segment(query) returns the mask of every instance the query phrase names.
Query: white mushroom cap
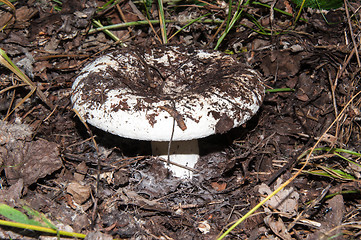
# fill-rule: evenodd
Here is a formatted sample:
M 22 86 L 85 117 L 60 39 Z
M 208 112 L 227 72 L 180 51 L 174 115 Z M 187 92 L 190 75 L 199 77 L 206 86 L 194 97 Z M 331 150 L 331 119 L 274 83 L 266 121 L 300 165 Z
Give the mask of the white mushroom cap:
M 174 118 L 176 120 L 173 137 L 174 141 L 197 139 L 217 133 L 223 133 L 246 122 L 257 112 L 263 100 L 264 94 L 264 88 L 260 81 L 259 74 L 231 56 L 213 51 L 209 51 L 180 46 L 159 46 L 150 48 L 132 47 L 111 52 L 95 60 L 83 69 L 74 82 L 72 100 L 74 107 L 87 122 L 101 129 L 123 137 L 142 140 L 157 141 L 170 141 Z

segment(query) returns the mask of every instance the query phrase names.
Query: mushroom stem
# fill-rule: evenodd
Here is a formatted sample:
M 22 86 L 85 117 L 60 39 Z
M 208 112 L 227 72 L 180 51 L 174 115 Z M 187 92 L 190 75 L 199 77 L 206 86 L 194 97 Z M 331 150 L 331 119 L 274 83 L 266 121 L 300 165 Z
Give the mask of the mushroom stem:
M 169 160 L 180 165 L 192 168 L 193 169 L 199 158 L 199 153 L 198 140 L 194 140 L 184 141 L 173 141 L 171 144 Z M 168 142 L 164 141 L 164 142 L 151 141 L 153 155 L 158 156 L 165 159 L 168 159 Z M 192 178 L 192 171 L 185 168 L 180 167 L 173 164 L 166 164 L 166 167 L 173 172 L 173 176 L 184 178 Z

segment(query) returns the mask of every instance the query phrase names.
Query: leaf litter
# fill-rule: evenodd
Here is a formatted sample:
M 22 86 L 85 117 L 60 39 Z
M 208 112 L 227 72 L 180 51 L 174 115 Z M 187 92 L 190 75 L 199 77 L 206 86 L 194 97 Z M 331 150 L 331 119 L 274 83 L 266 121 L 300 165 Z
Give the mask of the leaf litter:
M 53 11 L 53 3 L 26 1 L 16 6 L 16 21 L 10 22 L 0 34 L 0 46 L 19 67 L 28 74 L 55 107 L 51 110 L 34 95 L 21 104 L 5 122 L 0 122 L 1 202 L 19 208 L 24 200 L 34 210 L 44 213 L 56 224 L 61 223 L 75 231 L 87 234 L 97 229 L 114 237 L 136 239 L 214 239 L 227 224 L 238 219 L 254 206 L 279 183 L 289 178 L 295 168 L 299 167 L 298 156 L 311 147 L 332 122 L 348 100 L 360 90 L 359 68 L 350 31 L 359 31 L 357 22 L 352 22 L 354 28 L 350 30 L 344 8 L 322 12 L 305 8 L 302 16 L 309 23 L 299 22 L 292 31 L 286 28 L 292 24 L 292 19 L 277 13 L 271 21 L 262 20 L 265 26 L 285 33 L 269 37 L 255 33 L 249 28 L 254 22 L 244 20 L 221 42 L 220 51 L 229 50 L 240 59 L 262 73 L 268 88 L 292 88 L 295 92 L 281 92 L 267 94 L 262 108 L 250 122 L 225 134 L 213 136 L 201 140 L 201 159 L 197 166 L 198 174 L 193 180 L 187 181 L 172 178 L 159 161 L 151 156 L 149 143 L 124 139 L 90 128 L 101 152 L 97 152 L 86 129 L 70 109 L 71 82 L 90 56 L 95 57 L 106 49 L 115 48 L 112 40 L 99 31 L 89 35 L 85 34 L 91 26 L 91 18 L 108 19 L 111 23 L 144 20 L 144 15 L 133 2 L 125 2 L 107 11 L 96 13 L 95 1 L 77 4 L 64 0 L 61 12 Z M 358 221 L 359 185 L 357 181 L 348 182 L 304 173 L 267 203 L 260 211 L 232 231 L 230 239 L 260 239 L 265 237 L 287 239 L 321 239 L 327 237 L 347 239 L 358 234 L 351 224 Z M 324 140 L 321 146 L 338 147 L 360 153 L 360 98 L 357 98 Z M 211 41 L 218 28 L 212 23 L 197 23 L 174 36 L 170 44 L 191 44 L 215 48 L 216 41 Z M 0 89 L 11 89 L 0 94 L 0 114 L 1 120 L 29 91 L 24 87 L 10 88 L 16 83 L 10 72 L 1 67 Z M 325 154 L 314 154 L 307 171 L 323 169 L 339 169 L 359 179 L 358 168 L 343 159 Z M 146 46 L 158 42 L 147 24 L 111 31 L 128 44 Z M 221 4 L 204 7 L 185 6 L 176 13 L 185 18 L 202 16 L 210 9 L 215 9 L 213 23 L 227 16 Z M 1 228 L 1 238 L 33 239 L 34 235 Z M 250 5 L 246 12 L 271 18 L 268 10 Z M 295 6 L 285 1 L 277 1 L 275 7 L 289 11 Z M 360 18 L 356 4 L 350 1 L 348 7 L 356 20 Z M 0 26 L 9 20 L 9 13 L 1 14 Z M 149 9 L 150 17 L 157 18 L 156 6 Z M 181 25 L 176 22 L 168 24 L 169 29 L 179 29 Z M 350 160 L 361 163 L 356 155 L 346 155 Z M 170 3 L 165 10 L 175 14 Z

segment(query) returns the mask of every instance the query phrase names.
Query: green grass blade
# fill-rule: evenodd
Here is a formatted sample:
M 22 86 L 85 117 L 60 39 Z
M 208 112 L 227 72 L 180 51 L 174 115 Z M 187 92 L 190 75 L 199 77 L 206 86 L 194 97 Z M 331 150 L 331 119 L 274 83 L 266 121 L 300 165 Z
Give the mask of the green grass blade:
M 167 44 L 168 41 L 167 38 L 166 24 L 163 5 L 163 0 L 158 0 L 158 5 L 159 15 L 160 25 L 162 37 L 163 44 Z
M 42 226 L 54 229 L 55 230 L 57 230 L 57 227 L 53 224 L 52 224 L 50 220 L 46 218 L 43 214 L 39 212 L 34 210 L 27 206 L 23 206 L 23 209 L 26 210 L 28 215 L 33 217 L 33 219 L 38 219 L 39 223 L 43 223 Z
M 232 8 L 233 2 L 234 1 L 230 0 L 228 4 L 228 12 L 226 24 L 225 28 L 227 29 L 229 26 L 231 20 L 232 14 Z
M 301 13 L 304 7 L 306 0 L 301 0 L 302 2 L 300 6 L 300 8 L 294 22 L 294 26 L 296 24 L 299 19 L 301 15 Z
M 292 88 L 278 88 L 276 89 L 267 89 L 266 92 L 270 93 L 285 92 L 293 92 L 296 90 Z
M 102 30 L 102 31 L 116 42 L 118 42 L 121 40 L 111 32 L 109 30 L 105 29 Z M 103 25 L 99 22 L 101 21 L 96 20 L 92 20 L 94 26 L 99 27 L 103 27 Z
M 258 29 L 260 29 L 259 31 L 253 30 L 254 31 L 255 31 L 263 35 L 270 35 L 272 31 L 268 30 L 259 23 L 253 15 L 247 14 L 246 15 L 250 21 L 254 23 Z M 274 33 L 272 34 L 279 34 L 278 32 Z
M 98 27 L 94 29 L 92 29 L 87 33 L 92 34 L 101 31 L 115 29 L 123 28 L 133 26 L 145 25 L 149 25 L 149 23 L 153 24 L 157 24 L 161 22 L 158 20 L 140 20 L 142 21 L 131 22 L 114 24 L 106 26 Z M 164 21 L 167 23 L 171 23 L 175 21 L 169 20 Z
M 32 219 L 29 219 L 27 215 L 5 204 L 0 204 L 0 215 L 1 215 L 13 221 L 20 223 L 32 225 L 37 226 L 43 226 L 41 223 Z
M 93 34 L 97 32 L 107 30 L 124 28 L 132 26 L 150 25 L 149 24 L 149 23 L 154 24 L 158 24 L 161 22 L 158 20 L 139 20 L 141 21 L 130 22 L 114 24 L 106 26 L 99 27 L 89 30 L 88 34 Z M 205 19 L 199 22 L 201 22 L 201 23 L 220 24 L 223 22 L 211 19 Z M 166 23 L 173 23 L 178 21 L 170 20 L 165 20 Z M 181 23 L 192 21 L 194 20 L 190 19 L 188 21 L 180 22 Z
M 216 50 L 217 50 L 223 41 L 226 36 L 227 36 L 229 32 L 233 27 L 237 21 L 238 21 L 241 16 L 244 9 L 243 7 L 241 8 L 240 9 L 241 3 L 243 1 L 240 1 L 238 5 L 237 10 L 233 16 L 233 17 L 229 24 L 226 28 L 221 36 L 218 40 L 215 48 L 213 49 Z M 250 4 L 251 0 L 247 0 L 247 2 L 243 5 L 246 6 Z
M 11 227 L 26 229 L 42 232 L 54 234 L 64 236 L 80 238 L 84 239 L 87 236 L 84 234 L 76 233 L 64 231 L 59 231 L 49 228 L 38 226 L 28 224 L 13 222 L 2 220 L 0 220 L 0 225 Z
M 347 161 L 352 164 L 357 165 L 359 167 L 361 167 L 361 165 L 345 157 L 340 154 L 336 153 L 334 153 L 335 155 Z
M 337 195 L 342 194 L 340 195 L 353 194 L 360 194 L 361 192 L 360 190 L 344 190 L 346 191 L 341 191 L 327 195 L 323 198 L 325 199 L 329 199 Z
M 293 17 L 293 15 L 292 14 L 277 8 L 273 8 L 273 10 L 287 16 Z M 252 2 L 253 5 L 258 5 L 264 7 L 271 8 L 271 6 L 270 5 L 259 2 Z M 308 21 L 306 19 L 302 18 L 300 18 L 300 20 L 307 23 Z
M 11 9 L 11 14 L 12 14 L 10 19 L 8 19 L 6 23 L 1 27 L 0 26 L 0 31 L 4 30 L 9 23 L 13 18 L 15 19 L 16 17 L 15 12 L 16 10 L 14 6 L 10 1 L 6 0 L 0 0 L 1 5 L 5 4 L 6 5 Z
M 120 2 L 120 0 L 110 0 L 108 1 L 100 7 L 98 7 L 97 12 L 105 11 L 106 10 L 113 7 L 114 6 Z
M 51 102 L 49 102 L 44 93 L 38 88 L 37 88 L 35 83 L 31 81 L 29 77 L 24 74 L 11 60 L 7 55 L 5 51 L 0 48 L 0 64 L 1 64 L 7 68 L 19 77 L 22 81 L 30 86 L 32 92 L 36 91 L 37 96 L 47 105 L 52 109 L 54 108 L 54 107 Z
M 327 149 L 326 151 L 336 152 L 339 153 L 343 153 L 350 154 L 356 156 L 361 157 L 361 153 L 355 152 L 350 150 L 338 148 L 325 148 Z
M 191 25 L 192 24 L 207 16 L 208 16 L 212 13 L 208 13 L 204 15 L 197 18 L 193 20 L 192 20 L 184 26 L 178 30 L 170 37 L 169 37 L 168 41 L 169 40 L 174 37 L 174 36 L 180 32 L 184 29 Z
M 150 18 L 151 7 L 153 3 L 153 0 L 143 0 L 144 7 L 146 12 L 147 18 L 150 19 L 151 17 Z
M 304 3 L 304 7 L 309 7 L 315 9 L 325 10 L 336 9 L 342 7 L 344 2 L 343 0 L 290 0 L 298 6 L 300 6 Z
M 319 176 L 328 177 L 330 178 L 344 180 L 351 181 L 355 180 L 355 177 L 343 171 L 338 169 L 334 169 L 322 166 L 321 168 L 322 170 L 304 171 L 302 172 L 306 173 Z
M 32 87 L 35 87 L 35 84 L 19 69 L 11 60 L 7 55 L 5 51 L 0 48 L 0 64 L 1 64 L 17 75 L 17 76 L 27 84 Z

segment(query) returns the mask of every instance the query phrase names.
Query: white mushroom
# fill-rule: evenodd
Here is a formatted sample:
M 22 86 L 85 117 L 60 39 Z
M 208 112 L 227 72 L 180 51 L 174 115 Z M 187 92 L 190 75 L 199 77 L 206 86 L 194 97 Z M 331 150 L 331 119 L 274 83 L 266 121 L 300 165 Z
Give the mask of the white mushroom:
M 197 139 L 218 133 L 223 133 L 246 122 L 256 113 L 263 100 L 264 94 L 264 89 L 258 73 L 238 61 L 233 57 L 219 52 L 197 49 L 181 46 L 158 46 L 150 48 L 133 47 L 116 50 L 108 53 L 86 66 L 77 77 L 74 82 L 72 100 L 74 107 L 87 122 L 101 129 L 126 138 L 152 141 L 153 155 L 159 155 L 166 158 L 168 151 L 168 142 L 172 139 L 170 161 L 193 168 L 199 157 L 198 144 Z M 170 164 L 169 169 L 178 177 L 191 177 L 191 171 Z

